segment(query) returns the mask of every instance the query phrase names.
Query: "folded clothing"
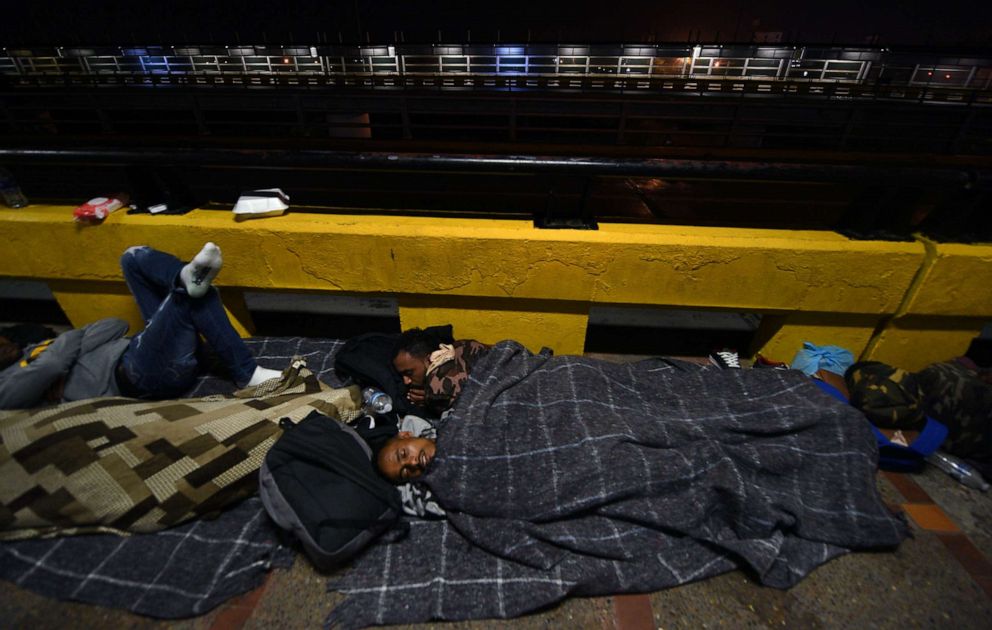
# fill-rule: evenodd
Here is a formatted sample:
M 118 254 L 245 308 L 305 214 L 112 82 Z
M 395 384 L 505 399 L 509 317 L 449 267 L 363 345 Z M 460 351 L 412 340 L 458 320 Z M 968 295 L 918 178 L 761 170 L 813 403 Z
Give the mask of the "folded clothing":
M 804 342 L 802 349 L 798 351 L 793 359 L 791 367 L 804 373 L 808 376 L 812 376 L 821 369 L 841 375 L 853 364 L 854 358 L 851 352 L 838 346 L 818 346 L 810 342 Z

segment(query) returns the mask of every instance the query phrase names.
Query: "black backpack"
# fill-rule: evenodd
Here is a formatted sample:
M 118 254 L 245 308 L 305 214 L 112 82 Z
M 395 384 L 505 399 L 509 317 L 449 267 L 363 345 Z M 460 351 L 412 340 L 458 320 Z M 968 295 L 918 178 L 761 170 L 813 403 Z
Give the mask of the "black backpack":
M 267 454 L 259 472 L 259 491 L 265 509 L 278 526 L 291 532 L 299 541 L 315 566 L 322 570 L 331 570 L 353 556 L 381 534 L 393 528 L 403 511 L 398 490 L 378 475 L 371 460 L 371 450 L 353 429 L 315 411 L 295 425 L 286 418 L 281 422 L 284 432 Z

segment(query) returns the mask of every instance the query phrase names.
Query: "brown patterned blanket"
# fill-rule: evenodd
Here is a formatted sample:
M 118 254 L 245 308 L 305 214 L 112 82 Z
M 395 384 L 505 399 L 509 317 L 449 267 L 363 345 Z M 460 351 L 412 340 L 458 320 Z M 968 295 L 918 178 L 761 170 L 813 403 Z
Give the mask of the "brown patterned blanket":
M 0 413 L 0 541 L 96 532 L 153 532 L 219 510 L 256 492 L 257 472 L 266 453 L 281 432 L 277 423 L 285 416 L 296 422 L 316 409 L 330 417 L 346 421 L 356 416 L 362 401 L 357 387 L 333 389 L 319 382 L 301 360 L 295 360 L 280 378 L 225 396 L 153 402 L 114 397 L 80 401 L 42 409 Z

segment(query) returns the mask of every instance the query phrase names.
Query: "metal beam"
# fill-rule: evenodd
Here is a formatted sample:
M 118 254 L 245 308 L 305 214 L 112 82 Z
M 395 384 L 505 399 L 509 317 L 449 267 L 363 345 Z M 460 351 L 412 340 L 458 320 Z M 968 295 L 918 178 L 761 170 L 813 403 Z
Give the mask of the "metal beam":
M 806 181 L 875 184 L 911 184 L 918 187 L 987 188 L 992 180 L 992 172 L 966 168 L 796 163 L 749 161 L 539 156 L 363 152 L 316 150 L 200 148 L 192 149 L 150 148 L 136 149 L 90 147 L 86 148 L 0 148 L 0 162 L 68 163 L 77 162 L 123 164 L 220 165 L 250 168 L 322 168 L 327 169 L 530 174 L 545 173 L 565 175 L 620 177 L 626 176 L 696 178 L 733 180 Z

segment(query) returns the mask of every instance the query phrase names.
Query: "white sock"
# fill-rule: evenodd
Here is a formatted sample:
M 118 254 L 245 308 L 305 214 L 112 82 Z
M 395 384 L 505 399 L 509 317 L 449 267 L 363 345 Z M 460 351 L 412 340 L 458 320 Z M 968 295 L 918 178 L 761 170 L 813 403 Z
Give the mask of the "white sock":
M 266 368 L 257 365 L 247 386 L 255 386 L 268 380 L 280 377 L 283 373 L 279 370 L 275 370 Z
M 222 266 L 222 259 L 220 247 L 209 241 L 203 247 L 199 253 L 186 265 L 181 269 L 180 278 L 189 296 L 195 298 L 204 296 L 210 288 L 212 280 L 216 277 Z

